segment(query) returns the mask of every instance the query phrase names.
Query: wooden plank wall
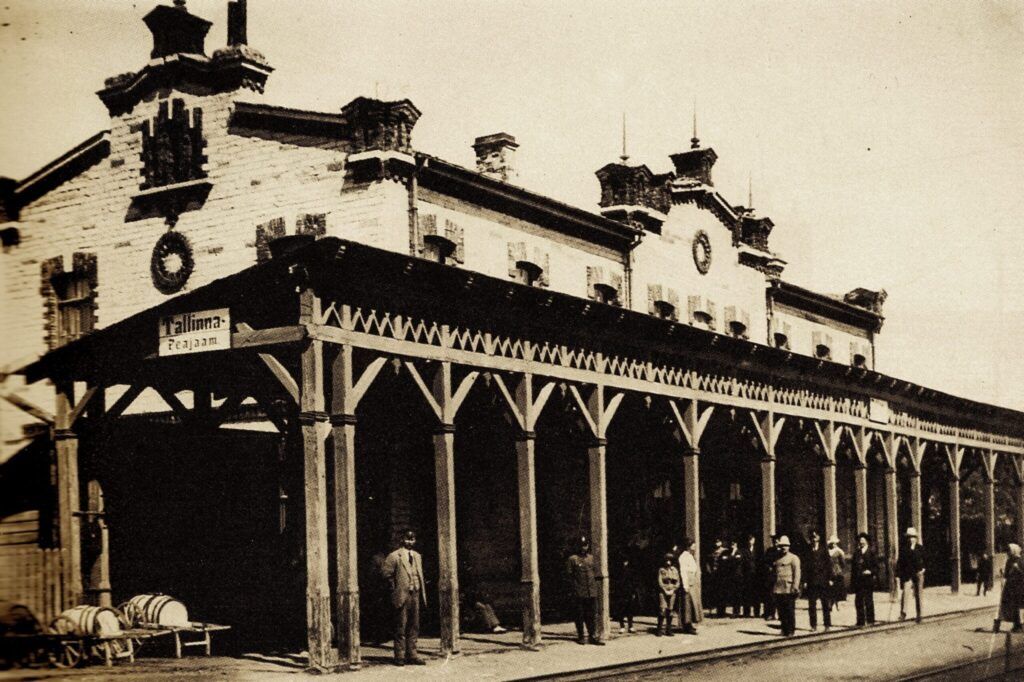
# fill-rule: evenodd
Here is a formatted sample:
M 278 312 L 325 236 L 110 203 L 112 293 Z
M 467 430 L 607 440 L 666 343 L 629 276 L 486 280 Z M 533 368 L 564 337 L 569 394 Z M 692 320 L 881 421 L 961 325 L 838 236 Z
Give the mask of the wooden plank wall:
M 37 511 L 28 511 L 0 519 L 0 599 L 27 605 L 43 625 L 47 626 L 63 609 L 63 588 L 62 579 L 63 549 L 46 549 L 38 547 L 38 532 L 39 520 Z

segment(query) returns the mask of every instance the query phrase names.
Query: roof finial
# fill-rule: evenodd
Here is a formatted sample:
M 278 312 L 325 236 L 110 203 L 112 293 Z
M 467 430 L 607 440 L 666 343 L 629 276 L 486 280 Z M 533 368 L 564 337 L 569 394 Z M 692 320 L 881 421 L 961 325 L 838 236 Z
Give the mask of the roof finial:
M 753 208 L 752 189 L 752 172 L 748 172 L 748 208 Z
M 697 135 L 697 103 L 696 98 L 694 98 L 693 113 L 693 135 L 691 139 L 691 149 L 698 149 L 700 146 L 700 141 Z
M 186 4 L 186 0 L 173 0 L 173 2 L 174 6 L 180 9 L 185 9 Z
M 623 165 L 627 164 L 629 157 L 627 150 L 627 140 L 626 117 L 625 111 L 623 111 L 622 118 L 622 153 L 620 157 Z

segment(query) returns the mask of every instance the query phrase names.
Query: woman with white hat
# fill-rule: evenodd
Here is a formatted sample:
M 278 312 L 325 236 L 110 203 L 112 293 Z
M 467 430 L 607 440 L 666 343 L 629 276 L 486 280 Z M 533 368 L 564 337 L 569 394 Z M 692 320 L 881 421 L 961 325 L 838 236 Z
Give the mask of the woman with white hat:
M 1024 603 L 1024 564 L 1022 564 L 1021 547 L 1015 543 L 1009 543 L 1008 548 L 1008 558 L 1003 572 L 1004 582 L 998 613 L 993 625 L 993 632 L 999 632 L 1001 621 L 1005 620 L 1012 623 L 1014 632 L 1023 631 L 1020 616 L 1020 610 Z
M 846 557 L 845 553 L 839 544 L 839 539 L 836 534 L 832 534 L 828 540 L 828 551 L 832 566 L 833 586 L 832 603 L 838 611 L 841 602 L 846 601 L 847 593 L 845 582 L 845 567 Z

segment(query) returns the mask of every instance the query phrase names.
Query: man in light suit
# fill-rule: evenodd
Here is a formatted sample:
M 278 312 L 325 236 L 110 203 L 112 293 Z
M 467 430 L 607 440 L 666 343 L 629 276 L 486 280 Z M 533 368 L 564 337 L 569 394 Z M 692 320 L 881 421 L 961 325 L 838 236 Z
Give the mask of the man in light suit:
M 420 601 L 426 607 L 426 598 L 421 555 L 413 549 L 416 542 L 416 534 L 409 529 L 404 534 L 401 546 L 386 557 L 382 567 L 382 576 L 388 581 L 391 591 L 391 602 L 395 612 L 394 661 L 395 665 L 425 665 L 425 661 L 417 656 L 417 643 L 419 624 L 419 613 Z

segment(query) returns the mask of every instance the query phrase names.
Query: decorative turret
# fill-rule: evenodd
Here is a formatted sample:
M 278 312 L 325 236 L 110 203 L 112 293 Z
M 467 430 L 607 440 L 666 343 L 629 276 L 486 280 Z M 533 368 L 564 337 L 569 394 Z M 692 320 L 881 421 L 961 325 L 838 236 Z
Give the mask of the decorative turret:
M 703 148 L 697 135 L 696 116 L 694 112 L 693 133 L 690 150 L 670 155 L 672 161 L 675 167 L 676 177 L 682 179 L 689 179 L 709 186 L 713 186 L 711 171 L 717 159 L 717 155 L 712 148 Z
M 385 101 L 363 97 L 358 97 L 342 108 L 341 112 L 350 128 L 351 153 L 358 153 L 366 151 L 395 151 L 408 154 L 412 153 L 411 142 L 411 133 L 421 113 L 410 100 Z
M 153 35 L 152 61 L 138 72 L 129 72 L 107 79 L 102 90 L 97 93 L 112 115 L 120 115 L 129 111 L 158 88 L 191 89 L 214 93 L 245 88 L 262 93 L 267 78 L 273 70 L 260 52 L 247 45 L 245 0 L 230 2 L 228 10 L 228 46 L 215 50 L 211 57 L 205 54 L 205 39 L 212 23 L 187 11 L 184 0 L 174 0 L 174 6 L 158 5 L 142 19 Z
M 601 198 L 598 205 L 602 207 L 602 215 L 621 222 L 632 223 L 639 223 L 648 230 L 659 231 L 672 202 L 666 185 L 671 178 L 670 174 L 654 174 L 646 165 L 632 166 L 622 163 L 610 163 L 598 170 L 596 174 L 601 186 Z
M 517 177 L 515 158 L 515 151 L 519 146 L 514 137 L 504 132 L 478 137 L 474 141 L 473 147 L 476 157 L 476 168 L 478 172 L 503 182 L 514 181 Z
M 174 7 L 159 5 L 142 19 L 153 35 L 153 46 L 151 58 L 161 58 L 180 53 L 205 55 L 205 38 L 211 26 L 211 22 L 189 13 L 186 8 L 184 0 L 174 0 Z

